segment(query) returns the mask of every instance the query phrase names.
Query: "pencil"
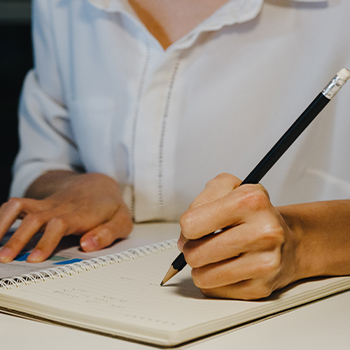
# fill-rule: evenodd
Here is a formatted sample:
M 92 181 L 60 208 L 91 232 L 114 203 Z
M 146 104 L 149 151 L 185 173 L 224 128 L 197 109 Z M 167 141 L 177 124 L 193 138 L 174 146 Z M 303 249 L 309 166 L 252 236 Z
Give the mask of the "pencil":
M 350 77 L 350 71 L 344 67 L 337 73 L 331 81 L 317 96 L 306 109 L 277 142 L 244 180 L 240 185 L 249 184 L 254 184 L 258 183 L 284 153 L 331 100 Z M 160 285 L 162 286 L 186 266 L 185 256 L 182 252 L 173 262 Z

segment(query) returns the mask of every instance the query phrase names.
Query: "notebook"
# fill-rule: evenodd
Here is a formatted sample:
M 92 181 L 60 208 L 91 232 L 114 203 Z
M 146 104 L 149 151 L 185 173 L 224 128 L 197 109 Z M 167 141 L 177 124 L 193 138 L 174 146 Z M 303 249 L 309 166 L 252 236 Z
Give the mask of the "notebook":
M 164 242 L 153 244 L 119 253 L 83 261 L 78 263 L 58 267 L 39 272 L 1 280 L 0 285 L 0 308 L 5 312 L 43 321 L 52 322 L 80 329 L 155 345 L 171 347 L 284 311 L 295 307 L 345 290 L 350 289 L 350 277 L 341 277 L 312 280 L 296 284 L 275 293 L 265 300 L 247 302 L 243 301 L 212 299 L 204 297 L 192 282 L 190 270 L 188 266 L 161 288 L 160 283 L 173 259 L 178 255 L 175 239 Z

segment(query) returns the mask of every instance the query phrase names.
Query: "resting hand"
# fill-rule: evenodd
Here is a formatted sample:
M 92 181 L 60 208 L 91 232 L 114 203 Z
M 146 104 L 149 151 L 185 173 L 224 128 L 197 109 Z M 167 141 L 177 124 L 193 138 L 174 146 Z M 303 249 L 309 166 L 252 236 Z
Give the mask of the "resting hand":
M 260 184 L 239 186 L 241 182 L 238 178 L 228 174 L 221 174 L 209 182 L 203 191 L 193 202 L 187 212 L 180 218 L 181 233 L 178 246 L 184 253 L 187 262 L 192 268 L 192 275 L 194 282 L 201 290 L 204 295 L 214 297 L 244 299 L 256 299 L 269 296 L 275 290 L 285 286 L 298 278 L 298 265 L 297 250 L 299 238 L 288 226 L 277 209 L 272 206 L 267 192 Z M 212 233 L 222 228 L 220 233 Z
M 132 225 L 129 211 L 123 201 L 118 184 L 106 175 L 90 173 L 70 176 L 60 190 L 44 199 L 39 200 L 27 198 L 12 198 L 0 208 L 0 241 L 17 218 L 22 219 L 22 223 L 0 252 L 0 262 L 8 262 L 14 259 L 37 232 L 44 231 L 43 235 L 26 261 L 31 262 L 41 262 L 50 256 L 62 238 L 68 235 L 81 235 L 80 243 L 83 251 L 94 251 L 106 247 L 118 238 L 126 237 L 131 231 Z

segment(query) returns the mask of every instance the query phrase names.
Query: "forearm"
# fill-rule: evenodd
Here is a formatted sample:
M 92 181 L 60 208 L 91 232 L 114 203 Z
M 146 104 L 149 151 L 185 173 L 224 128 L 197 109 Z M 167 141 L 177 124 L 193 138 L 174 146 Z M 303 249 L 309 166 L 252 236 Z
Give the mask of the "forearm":
M 44 174 L 37 179 L 30 185 L 25 193 L 25 197 L 36 199 L 43 199 L 61 190 L 65 189 L 72 179 L 81 174 L 72 171 L 58 170 L 50 171 Z
M 299 243 L 297 249 L 298 279 L 315 276 L 345 275 L 350 273 L 350 200 L 341 200 L 337 201 L 328 201 L 302 204 L 280 207 L 278 209 L 286 222 L 295 234 Z

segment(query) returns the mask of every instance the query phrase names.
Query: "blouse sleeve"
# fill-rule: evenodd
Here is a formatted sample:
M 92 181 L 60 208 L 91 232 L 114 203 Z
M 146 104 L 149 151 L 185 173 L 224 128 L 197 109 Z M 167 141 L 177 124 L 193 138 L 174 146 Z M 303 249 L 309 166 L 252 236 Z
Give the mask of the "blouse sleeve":
M 20 148 L 13 167 L 13 180 L 10 191 L 10 196 L 21 197 L 32 182 L 47 171 L 54 170 L 68 170 L 75 171 L 82 168 L 82 165 L 72 132 L 69 117 L 64 99 L 64 95 L 53 34 L 52 22 L 50 18 L 50 1 L 37 0 L 33 2 L 33 20 L 32 25 L 34 56 L 34 68 L 27 75 L 24 82 L 19 105 L 19 130 Z

